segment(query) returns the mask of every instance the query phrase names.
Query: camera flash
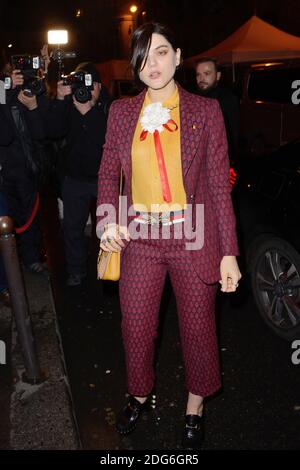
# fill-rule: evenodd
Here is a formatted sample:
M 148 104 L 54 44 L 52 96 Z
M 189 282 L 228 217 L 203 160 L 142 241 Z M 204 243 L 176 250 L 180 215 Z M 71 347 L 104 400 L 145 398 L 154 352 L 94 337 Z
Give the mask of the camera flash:
M 68 42 L 68 31 L 66 30 L 51 30 L 49 31 L 48 32 L 48 44 L 54 44 L 58 45 L 67 44 Z

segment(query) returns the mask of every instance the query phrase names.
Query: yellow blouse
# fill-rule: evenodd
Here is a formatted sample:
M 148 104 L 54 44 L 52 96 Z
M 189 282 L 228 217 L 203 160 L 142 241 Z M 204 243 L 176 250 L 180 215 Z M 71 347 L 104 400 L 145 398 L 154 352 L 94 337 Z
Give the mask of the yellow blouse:
M 140 122 L 145 106 L 151 103 L 148 94 L 146 94 L 134 135 L 132 146 L 132 192 L 134 209 L 137 211 L 160 212 L 165 212 L 181 210 L 185 208 L 186 200 L 186 196 L 183 182 L 181 160 L 180 133 L 179 93 L 177 87 L 172 96 L 162 104 L 170 110 L 171 117 L 179 128 L 174 133 L 165 129 L 159 134 L 165 162 L 172 199 L 170 203 L 165 202 L 163 197 L 159 170 L 154 142 L 154 135 L 149 132 L 145 140 L 141 141 L 140 136 L 143 130 Z

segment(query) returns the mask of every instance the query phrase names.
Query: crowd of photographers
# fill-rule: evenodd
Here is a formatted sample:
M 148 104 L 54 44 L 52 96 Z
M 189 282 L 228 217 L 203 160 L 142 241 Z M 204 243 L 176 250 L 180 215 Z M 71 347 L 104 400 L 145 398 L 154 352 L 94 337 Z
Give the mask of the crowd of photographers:
M 54 59 L 50 59 L 47 46 L 41 49 L 41 57 L 23 56 L 13 56 L 10 64 L 3 64 L 1 68 L 0 141 L 0 215 L 10 215 L 18 229 L 17 238 L 20 258 L 26 269 L 34 273 L 48 276 L 48 271 L 42 257 L 42 240 L 38 214 L 32 214 L 37 208 L 38 194 L 46 190 L 55 191 L 62 199 L 64 207 L 63 230 L 65 243 L 66 281 L 68 286 L 79 286 L 86 276 L 87 250 L 84 233 L 91 207 L 95 204 L 97 192 L 97 174 L 101 158 L 105 135 L 108 112 L 111 99 L 101 82 L 100 76 L 94 64 L 87 62 L 79 64 L 74 72 L 68 75 L 62 75 Z M 8 303 L 9 299 L 2 262 L 0 257 L 0 301 Z

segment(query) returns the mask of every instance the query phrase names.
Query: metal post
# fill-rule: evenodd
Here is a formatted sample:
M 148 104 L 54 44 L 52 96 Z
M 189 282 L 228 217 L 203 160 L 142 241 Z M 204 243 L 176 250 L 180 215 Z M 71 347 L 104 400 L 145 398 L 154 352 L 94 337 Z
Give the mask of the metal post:
M 2 216 L 0 219 L 0 247 L 3 258 L 7 278 L 8 286 L 10 292 L 12 307 L 17 327 L 18 337 L 21 344 L 22 351 L 26 372 L 22 379 L 32 384 L 41 383 L 43 379 L 35 349 L 29 313 L 28 304 L 25 292 L 24 284 L 19 262 L 14 231 L 13 220 L 7 216 Z

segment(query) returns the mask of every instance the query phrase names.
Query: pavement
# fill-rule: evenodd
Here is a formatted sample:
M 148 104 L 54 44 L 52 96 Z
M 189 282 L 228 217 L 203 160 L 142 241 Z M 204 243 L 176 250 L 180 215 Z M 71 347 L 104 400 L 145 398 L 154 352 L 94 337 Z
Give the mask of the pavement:
M 0 307 L 0 339 L 6 343 L 6 364 L 0 364 L 0 449 L 45 449 L 68 450 L 79 449 L 99 451 L 162 450 L 181 450 L 180 444 L 186 396 L 175 300 L 169 281 L 166 285 L 161 305 L 161 320 L 157 345 L 157 407 L 148 415 L 143 416 L 134 432 L 124 438 L 115 432 L 116 414 L 125 402 L 126 380 L 117 283 L 96 281 L 97 241 L 90 230 L 86 232 L 90 260 L 87 281 L 79 288 L 65 288 L 62 234 L 55 205 L 54 210 L 45 210 L 44 231 L 47 260 L 51 273 L 51 287 L 47 280 L 36 275 L 25 273 L 25 281 L 38 357 L 47 379 L 40 385 L 30 385 L 21 380 L 24 368 L 13 319 L 9 309 Z M 223 389 L 206 402 L 206 437 L 203 450 L 267 450 L 300 449 L 300 396 L 299 367 L 291 362 L 291 345 L 272 333 L 261 319 L 248 288 L 245 275 L 235 296 L 219 295 L 217 300 L 217 321 L 222 369 Z
M 24 273 L 25 288 L 27 293 L 30 314 L 38 359 L 44 376 L 44 382 L 33 386 L 22 379 L 25 371 L 20 345 L 18 341 L 15 323 L 10 309 L 3 306 L 0 309 L 0 338 L 6 345 L 6 364 L 0 364 L 0 409 L 4 410 L 3 417 L 0 421 L 0 449 L 28 450 L 41 449 L 71 450 L 82 448 L 78 435 L 76 419 L 73 413 L 72 396 L 66 371 L 64 358 L 49 281 L 39 275 L 28 273 Z

